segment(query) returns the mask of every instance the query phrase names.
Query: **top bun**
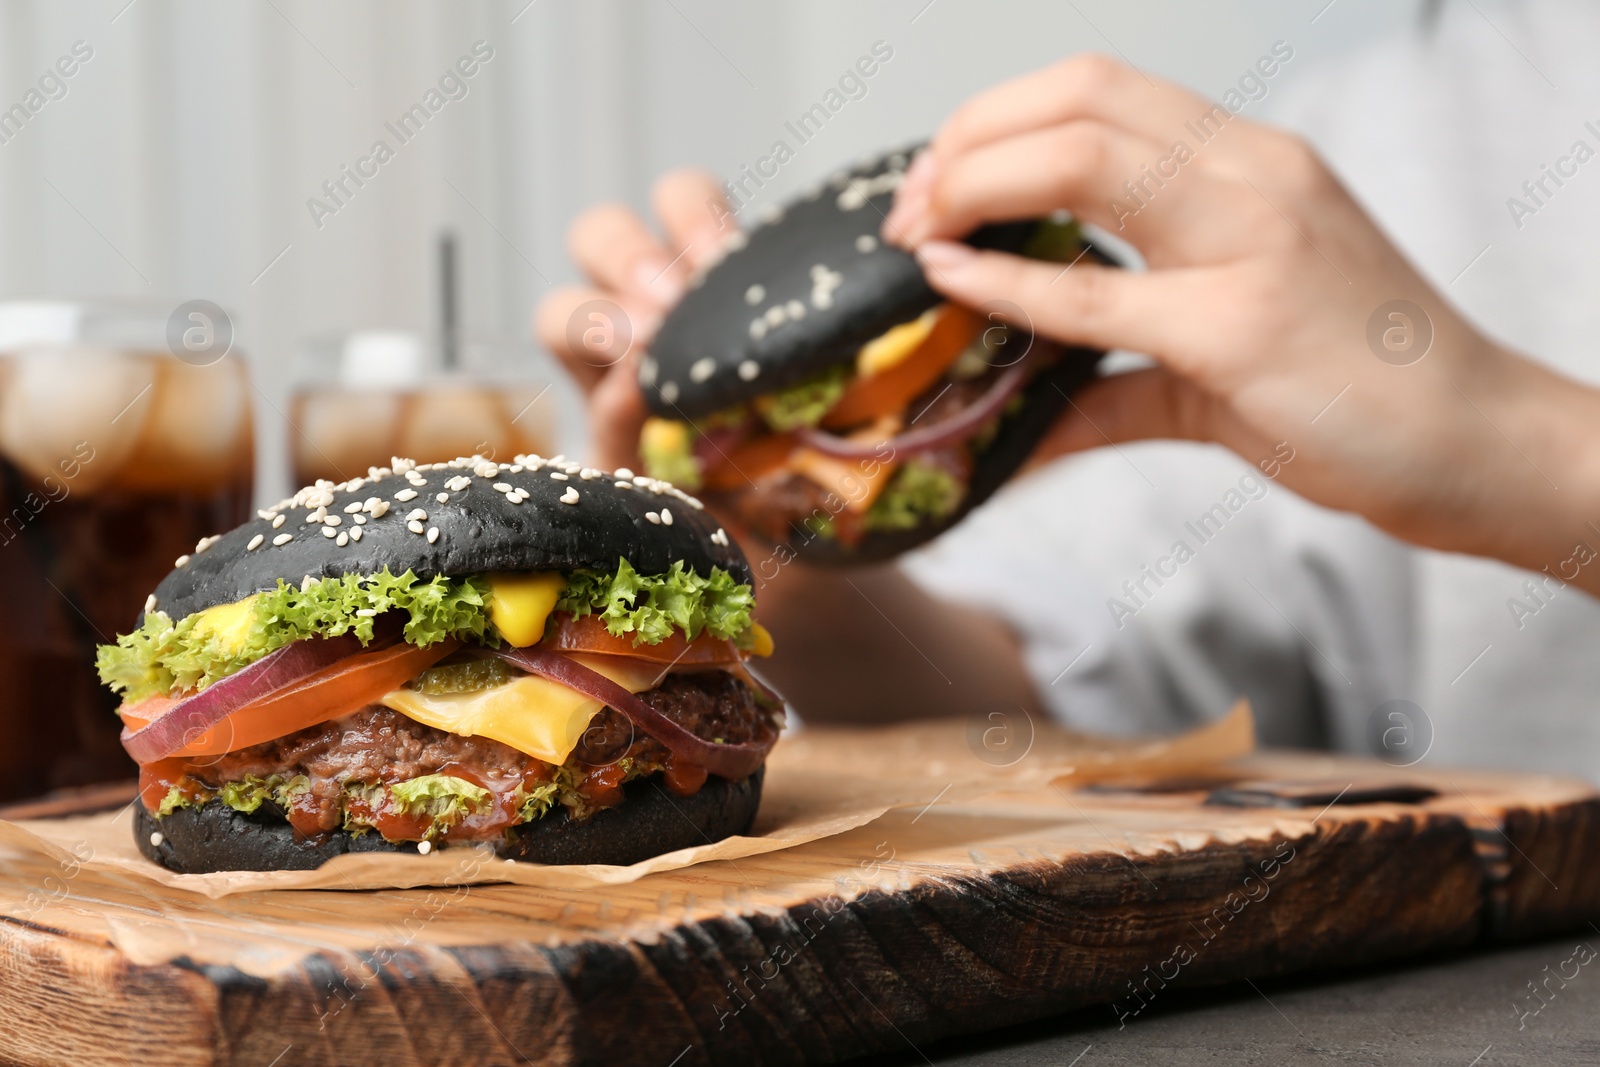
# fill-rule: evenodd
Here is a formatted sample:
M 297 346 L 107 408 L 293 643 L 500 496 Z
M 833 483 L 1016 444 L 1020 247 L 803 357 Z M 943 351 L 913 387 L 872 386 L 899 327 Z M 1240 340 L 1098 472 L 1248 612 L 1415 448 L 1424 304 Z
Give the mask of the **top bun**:
M 497 464 L 477 456 L 421 466 L 403 458 L 343 484 L 318 482 L 228 533 L 205 539 L 157 586 L 152 607 L 174 619 L 290 582 L 355 574 L 414 571 L 422 579 L 497 571 L 613 569 L 622 556 L 641 574 L 663 573 L 676 561 L 703 577 L 719 566 L 740 583 L 752 582 L 750 569 L 741 551 L 695 498 L 666 483 L 620 470 L 612 474 L 557 458 L 518 456 L 513 464 Z
M 667 316 L 640 367 L 640 383 L 651 411 L 665 417 L 693 419 L 804 381 L 854 357 L 863 344 L 945 300 L 927 284 L 915 259 L 901 249 L 884 245 L 877 235 L 915 148 L 908 148 L 865 162 L 762 217 L 764 224 L 747 233 L 734 229 L 725 243 L 726 256 L 708 271 Z M 986 227 L 968 239 L 976 246 L 1019 253 L 1035 230 L 1036 220 Z

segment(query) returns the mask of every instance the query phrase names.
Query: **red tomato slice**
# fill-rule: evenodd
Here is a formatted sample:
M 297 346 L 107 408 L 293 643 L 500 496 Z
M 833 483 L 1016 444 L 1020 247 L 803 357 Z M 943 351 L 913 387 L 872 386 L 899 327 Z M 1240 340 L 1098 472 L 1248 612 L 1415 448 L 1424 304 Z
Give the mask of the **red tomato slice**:
M 218 755 L 260 744 L 351 713 L 380 699 L 459 647 L 458 641 L 448 640 L 423 648 L 401 642 L 381 650 L 350 657 L 232 712 L 172 756 Z M 145 701 L 121 711 L 126 732 L 136 731 L 150 722 L 138 714 L 151 702 Z
M 165 696 L 155 695 L 143 699 L 133 704 L 123 704 L 117 712 L 125 723 L 136 723 L 135 729 L 155 720 L 172 708 L 180 700 Z
M 742 662 L 744 657 L 731 641 L 716 638 L 704 631 L 692 641 L 687 641 L 681 631 L 674 630 L 671 636 L 656 645 L 633 644 L 633 635 L 612 636 L 597 615 L 577 617 L 562 613 L 555 616 L 555 623 L 538 647 L 555 651 L 592 653 L 622 656 L 665 664 L 698 665 Z

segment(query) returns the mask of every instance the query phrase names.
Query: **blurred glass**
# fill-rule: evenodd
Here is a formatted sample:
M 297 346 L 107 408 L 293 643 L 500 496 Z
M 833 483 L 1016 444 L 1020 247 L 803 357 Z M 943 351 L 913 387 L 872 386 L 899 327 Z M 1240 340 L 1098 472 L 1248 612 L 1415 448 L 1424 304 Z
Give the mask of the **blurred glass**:
M 512 346 L 469 342 L 459 347 L 459 365 L 446 367 L 437 346 L 419 334 L 397 331 L 363 331 L 312 340 L 305 347 L 290 407 L 293 480 L 300 486 L 322 479 L 345 481 L 400 456 L 432 463 L 474 453 L 505 462 L 519 453 L 549 454 L 555 447 L 557 427 L 549 384 L 526 371 L 532 356 Z
M 16 798 L 51 789 L 132 776 L 136 768 L 118 743 L 117 700 L 100 685 L 94 671 L 95 646 L 132 629 L 152 589 L 200 539 L 239 524 L 249 514 L 253 469 L 250 379 L 246 362 L 231 347 L 231 327 L 222 311 L 209 304 L 162 305 L 0 302 L 0 587 L 6 592 L 0 614 L 0 798 Z

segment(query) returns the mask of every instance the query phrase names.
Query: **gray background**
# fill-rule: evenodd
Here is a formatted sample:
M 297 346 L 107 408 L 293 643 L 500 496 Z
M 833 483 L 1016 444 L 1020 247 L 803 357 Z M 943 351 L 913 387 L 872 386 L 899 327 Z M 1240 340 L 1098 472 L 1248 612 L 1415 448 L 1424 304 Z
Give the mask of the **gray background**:
M 759 158 L 879 40 L 894 56 L 757 198 L 771 202 L 862 154 L 924 136 L 972 92 L 1084 49 L 1100 49 L 1217 98 L 1280 39 L 1296 53 L 1245 113 L 1303 130 L 1424 275 L 1489 334 L 1580 378 L 1600 382 L 1600 191 L 1594 163 L 1522 228 L 1508 218 L 1505 200 L 1600 118 L 1600 10 L 1584 0 L 1261 0 L 1205 3 L 1153 0 L 712 3 L 705 0 L 508 0 L 504 3 L 42 2 L 0 5 L 0 110 L 11 106 L 78 39 L 96 55 L 0 152 L 0 295 L 212 300 L 232 310 L 257 381 L 259 496 L 275 500 L 287 488 L 284 417 L 292 367 L 306 338 L 354 328 L 434 328 L 433 241 L 445 227 L 460 234 L 467 332 L 508 345 L 530 371 L 560 378 L 526 338 L 529 313 L 548 287 L 574 280 L 563 249 L 564 228 L 582 207 L 614 197 L 640 206 L 661 169 L 696 162 L 726 175 Z M 1022 637 L 1030 673 L 1058 719 L 1084 729 L 1152 734 L 1196 725 L 1250 693 L 1267 739 L 1370 751 L 1369 725 L 1392 700 L 1413 700 L 1430 724 L 1434 763 L 1496 765 L 1600 777 L 1600 719 L 1593 694 L 1600 602 L 1569 591 L 1526 622 L 1508 610 L 1531 576 L 1504 564 L 1401 547 L 1362 523 L 1274 491 L 1124 631 L 1109 625 L 1106 600 L 1241 476 L 1243 462 L 1214 448 L 1156 442 L 1085 453 L 1019 482 L 907 566 L 936 593 L 1003 613 Z M 496 50 L 463 99 L 450 103 L 337 214 L 315 227 L 306 204 L 481 39 Z M 574 391 L 561 384 L 541 404 L 564 423 L 566 451 L 580 455 L 584 428 Z M 1029 568 L 1008 605 L 994 576 L 997 559 Z
M 432 242 L 442 227 L 461 235 L 465 327 L 478 336 L 525 342 L 530 309 L 548 285 L 572 279 L 563 251 L 563 228 L 582 207 L 612 197 L 642 205 L 653 174 L 694 162 L 726 175 L 767 152 L 791 119 L 820 99 L 850 63 L 882 39 L 895 56 L 760 195 L 776 199 L 855 156 L 928 134 L 949 110 L 978 89 L 1084 49 L 1108 51 L 1209 94 L 1221 94 L 1276 38 L 1290 39 L 1298 54 L 1274 92 L 1330 54 L 1417 18 L 1418 4 L 1393 0 L 1237 0 L 1200 4 L 1175 0 L 800 2 L 733 3 L 698 0 L 549 0 L 439 4 L 260 0 L 242 3 L 10 0 L 0 8 L 0 106 L 12 105 L 75 40 L 87 41 L 95 55 L 17 137 L 0 146 L 0 296 L 209 298 L 231 311 L 258 378 L 261 497 L 275 499 L 285 487 L 282 416 L 292 358 L 304 337 L 348 328 L 433 328 Z M 315 227 L 305 202 L 344 165 L 353 163 L 385 129 L 479 39 L 496 50 L 463 99 L 450 103 L 339 213 Z M 580 428 L 571 395 L 553 393 L 572 441 Z

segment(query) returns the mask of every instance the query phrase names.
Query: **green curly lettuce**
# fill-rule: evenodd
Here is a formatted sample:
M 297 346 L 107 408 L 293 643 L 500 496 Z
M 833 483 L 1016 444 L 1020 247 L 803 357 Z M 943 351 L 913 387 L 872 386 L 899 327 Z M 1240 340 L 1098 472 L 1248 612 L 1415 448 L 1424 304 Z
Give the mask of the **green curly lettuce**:
M 486 809 L 492 798 L 490 791 L 462 778 L 443 774 L 429 774 L 390 785 L 389 792 L 399 806 L 409 815 L 427 815 L 432 818 L 434 827 L 441 828 L 453 825 L 468 815 Z
M 842 363 L 829 369 L 813 379 L 777 392 L 757 401 L 757 406 L 769 427 L 779 432 L 817 425 L 823 417 L 840 399 L 854 375 L 854 366 Z
M 195 613 L 175 623 L 163 612 L 149 612 L 138 629 L 97 650 L 97 668 L 102 682 L 131 702 L 150 696 L 202 689 L 298 639 L 354 633 L 364 645 L 373 639 L 375 617 L 391 610 L 405 612 L 404 639 L 422 648 L 448 638 L 493 644 L 498 642 L 487 619 L 488 587 L 481 578 L 420 580 L 410 569 L 398 577 L 386 569 L 373 576 L 348 575 L 312 581 L 299 588 L 279 580 L 276 588 L 248 598 L 248 621 L 236 632 L 214 626 L 207 612 Z
M 199 807 L 211 799 L 212 794 L 203 788 L 193 789 L 187 792 L 177 785 L 172 785 L 160 802 L 155 813 L 157 817 L 165 817 L 182 808 Z
M 596 613 L 612 636 L 633 635 L 633 646 L 659 644 L 679 628 L 691 641 L 704 631 L 720 639 L 743 640 L 752 625 L 753 591 L 749 585 L 737 583 L 727 571 L 714 567 L 708 579 L 685 568 L 681 560 L 674 562 L 666 574 L 641 577 L 625 559 L 620 559 L 618 569 L 612 574 L 583 569 L 569 575 L 567 588 L 555 608 L 579 617 Z
M 195 613 L 175 623 L 163 612 L 150 612 L 138 629 L 97 650 L 97 667 L 101 681 L 131 704 L 150 696 L 202 690 L 297 639 L 355 634 L 364 646 L 373 639 L 376 618 L 388 612 L 404 613 L 403 637 L 421 648 L 449 638 L 480 645 L 498 646 L 501 639 L 488 618 L 489 584 L 483 577 L 418 579 L 410 570 L 396 577 L 387 569 L 373 576 L 346 575 L 294 586 L 285 583 L 238 603 Z M 642 577 L 623 559 L 614 573 L 584 570 L 569 575 L 567 588 L 556 609 L 579 615 L 598 613 L 612 635 L 634 634 L 634 644 L 659 644 L 678 627 L 690 640 L 707 630 L 718 638 L 748 641 L 754 592 L 717 567 L 704 579 L 676 562 L 666 574 Z
M 489 790 L 457 776 L 433 773 L 390 784 L 351 781 L 343 782 L 339 799 L 342 829 L 360 837 L 377 828 L 372 813 L 394 806 L 411 816 L 428 816 L 421 837 L 430 841 L 468 817 L 489 810 L 496 798 Z M 191 777 L 171 787 L 155 813 L 161 819 L 182 808 L 200 807 L 215 798 L 238 812 L 252 814 L 268 803 L 288 813 L 295 797 L 311 788 L 307 775 L 276 773 L 264 776 L 250 775 L 212 788 Z M 537 821 L 561 806 L 578 819 L 587 819 L 596 809 L 580 789 L 590 768 L 574 761 L 552 769 L 550 780 L 530 787 L 520 784 L 513 798 L 517 813 L 515 824 Z M 624 757 L 616 765 L 625 783 L 663 769 L 661 763 Z
M 218 799 L 231 808 L 247 814 L 257 811 L 265 801 L 271 800 L 283 810 L 288 811 L 294 796 L 307 792 L 310 788 L 309 778 L 303 775 L 287 776 L 280 774 L 274 774 L 264 777 L 250 775 L 243 779 L 224 783 L 217 792 Z
M 926 521 L 943 519 L 958 508 L 966 491 L 960 480 L 947 471 L 916 460 L 909 460 L 901 467 L 864 517 L 863 524 L 869 530 L 903 530 L 915 528 Z
M 369 812 L 382 810 L 390 799 L 405 814 L 430 818 L 423 838 L 429 840 L 471 815 L 487 809 L 493 803 L 493 796 L 489 790 L 456 776 L 434 773 L 387 785 L 361 782 L 346 782 L 342 791 L 342 828 L 359 836 L 377 827 Z
M 589 770 L 570 759 L 567 764 L 553 768 L 550 780 L 531 787 L 523 786 L 518 795 L 518 823 L 538 821 L 560 804 L 578 818 L 591 810 L 580 788 Z M 642 773 L 642 763 L 638 772 L 635 768 L 636 760 L 624 758 L 618 761 L 619 768 L 624 772 L 624 781 L 630 780 L 637 773 Z
M 543 817 L 558 803 L 563 789 L 563 783 L 553 780 L 525 791 L 518 809 L 518 823 L 532 822 Z

